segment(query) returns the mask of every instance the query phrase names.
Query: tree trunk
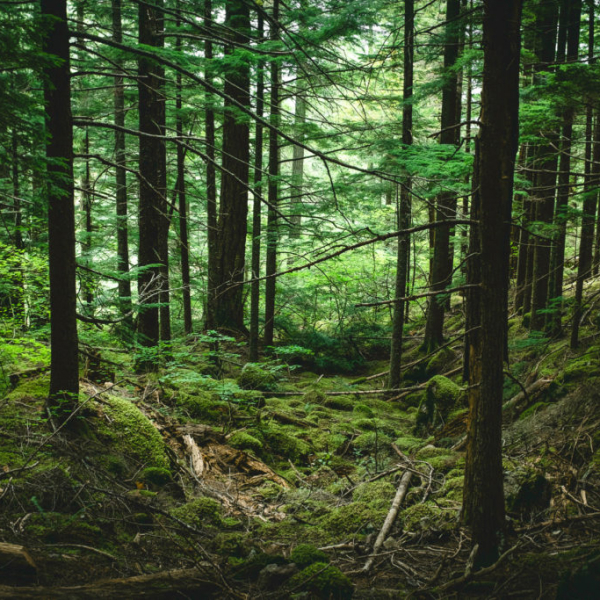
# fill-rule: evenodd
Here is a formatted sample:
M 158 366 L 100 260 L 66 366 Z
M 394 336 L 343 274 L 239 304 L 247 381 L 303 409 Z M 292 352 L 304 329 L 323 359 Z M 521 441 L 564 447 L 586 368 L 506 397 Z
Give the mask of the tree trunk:
M 76 268 L 73 169 L 73 139 L 71 103 L 69 37 L 66 0 L 41 0 L 41 14 L 45 24 L 43 42 L 43 52 L 58 58 L 58 64 L 48 65 L 44 68 L 44 97 L 48 140 L 46 146 L 48 185 L 49 261 L 51 328 L 51 376 L 48 406 L 59 421 L 64 421 L 78 403 L 79 382 L 78 375 L 78 339 L 76 313 Z
M 594 108 L 590 99 L 587 107 L 586 122 L 585 170 L 584 195 L 579 256 L 572 327 L 570 344 L 572 349 L 577 349 L 579 342 L 579 329 L 582 312 L 583 287 L 586 280 L 591 275 L 594 231 L 594 224 L 597 206 L 598 188 L 598 178 L 600 174 L 600 146 L 594 144 L 594 140 L 600 138 L 600 121 L 598 111 L 596 111 L 596 119 L 595 132 L 593 127 Z M 595 7 L 593 2 L 589 4 L 588 57 L 589 65 L 594 63 L 594 50 L 595 42 L 594 35 Z
M 126 170 L 126 154 L 125 135 L 123 131 L 118 128 L 124 128 L 125 120 L 124 87 L 122 71 L 123 61 L 119 56 L 115 61 L 119 74 L 115 77 L 114 88 L 114 119 L 116 127 L 114 140 L 116 169 L 117 260 L 117 267 L 120 277 L 118 284 L 119 306 L 121 314 L 126 315 L 132 312 L 132 293 L 129 275 L 128 213 Z M 122 43 L 122 0 L 112 0 L 112 12 L 113 40 L 118 43 Z M 133 328 L 133 317 L 128 317 L 124 324 L 130 332 Z
M 300 238 L 301 225 L 302 221 L 302 206 L 304 174 L 304 162 L 305 152 L 303 147 L 294 144 L 293 150 L 292 163 L 291 196 L 292 208 L 290 218 L 291 223 L 290 236 L 291 240 Z M 295 129 L 295 136 L 300 142 L 304 142 L 304 128 L 306 121 L 306 110 L 307 104 L 305 96 L 306 91 L 305 86 L 301 81 L 301 71 L 298 67 L 296 71 L 298 80 L 296 84 L 295 107 L 294 121 Z M 294 261 L 291 258 L 290 264 Z
M 405 0 L 405 5 L 403 73 L 403 108 L 402 137 L 403 147 L 406 148 L 412 145 L 413 111 L 412 100 L 413 88 L 414 42 L 414 0 Z M 389 389 L 397 389 L 401 381 L 401 373 L 403 330 L 405 321 L 405 301 L 397 301 L 394 306 L 390 355 L 390 367 L 388 385 Z M 410 239 L 408 235 L 403 235 L 398 238 L 398 249 L 396 271 L 395 297 L 400 298 L 406 296 L 409 268 Z M 410 228 L 411 208 L 410 179 L 407 179 L 401 189 L 400 198 L 400 204 L 397 208 L 398 214 L 398 230 Z
M 138 265 L 141 270 L 138 277 L 138 289 L 140 310 L 138 320 L 138 342 L 147 347 L 156 347 L 163 331 L 159 329 L 159 312 L 158 303 L 164 300 L 165 240 L 167 215 L 166 210 L 166 154 L 164 138 L 153 136 L 164 136 L 165 126 L 164 68 L 147 58 L 140 56 L 138 69 L 139 115 L 139 129 L 142 134 L 139 139 L 139 161 L 140 181 L 139 204 L 139 240 Z M 153 5 L 139 4 L 139 43 L 148 46 L 161 47 L 163 43 L 164 16 L 161 9 L 164 3 L 160 0 Z M 146 356 L 139 361 L 138 369 L 143 370 L 156 369 L 156 362 Z
M 179 209 L 179 238 L 182 286 L 184 330 L 186 335 L 192 334 L 192 319 L 189 252 L 188 227 L 188 213 L 185 180 L 185 152 L 182 144 L 177 145 L 177 174 Z M 177 71 L 176 78 L 176 134 L 179 139 L 183 139 L 182 94 L 182 78 L 181 73 Z M 176 50 L 181 51 L 181 38 L 177 37 L 176 42 Z M 180 0 L 176 0 L 177 13 L 179 18 Z M 181 23 L 178 17 L 175 26 L 180 27 Z
M 447 0 L 446 11 L 446 27 L 444 53 L 444 71 L 446 79 L 442 94 L 442 108 L 440 144 L 449 145 L 456 145 L 459 133 L 456 120 L 457 110 L 457 76 L 453 69 L 458 57 L 458 48 L 460 40 L 458 18 L 460 14 L 460 0 Z M 450 225 L 436 228 L 431 277 L 431 291 L 441 291 L 450 284 L 452 269 L 450 263 Z M 443 295 L 434 295 L 429 299 L 424 345 L 425 351 L 431 351 L 443 343 L 443 329 L 446 300 Z M 452 192 L 445 192 L 437 200 L 436 220 L 443 221 L 456 217 L 456 194 Z
M 252 273 L 250 323 L 249 358 L 251 362 L 257 362 L 259 358 L 259 348 L 260 282 L 256 280 L 260 275 L 261 231 L 262 203 L 260 198 L 262 194 L 263 142 L 263 125 L 258 120 L 255 125 L 255 157 L 252 235 Z M 260 118 L 264 117 L 264 61 L 260 61 L 257 68 L 256 114 Z M 264 39 L 264 22 L 262 12 L 257 14 L 258 24 L 257 36 L 259 43 Z
M 273 275 L 277 270 L 278 223 L 279 161 L 278 135 L 275 129 L 269 129 L 269 166 L 268 201 L 266 263 L 266 276 Z M 265 346 L 272 346 L 274 339 L 275 300 L 276 290 L 276 277 L 269 277 L 265 283 L 265 313 L 264 342 Z M 271 67 L 270 123 L 276 129 L 279 125 L 279 115 L 280 69 L 277 60 L 272 60 Z M 278 38 L 279 0 L 274 0 L 273 4 L 270 40 L 274 43 Z
M 205 150 L 207 158 L 206 169 L 206 203 L 208 259 L 207 295 L 205 322 L 206 329 L 213 330 L 216 326 L 216 317 L 217 293 L 216 289 L 218 277 L 218 215 L 215 160 L 215 121 L 211 95 L 207 92 L 205 96 L 206 103 L 205 114 L 205 133 L 206 141 Z M 212 24 L 212 0 L 204 0 L 204 26 L 207 32 L 207 37 L 204 45 L 205 61 L 206 65 L 204 75 L 208 84 L 213 84 L 212 66 L 213 54 L 213 47 L 211 38 Z
M 464 492 L 464 519 L 472 528 L 472 544 L 480 546 L 476 561 L 480 565 L 491 564 L 497 558 L 505 523 L 501 444 L 503 365 L 506 331 L 510 242 L 510 222 L 515 158 L 518 144 L 519 73 L 521 0 L 490 0 L 484 5 L 483 28 L 484 65 L 481 105 L 481 129 L 479 134 L 477 176 L 480 202 L 479 229 L 480 253 L 478 259 L 480 274 L 480 287 L 470 297 L 472 309 L 480 314 L 480 328 L 469 335 L 469 423 Z
M 250 104 L 249 87 L 250 75 L 249 64 L 241 57 L 234 65 L 226 67 L 224 90 L 225 94 L 222 153 L 222 169 L 218 229 L 218 243 L 214 304 L 215 326 L 241 331 L 245 331 L 243 308 L 243 290 L 241 284 L 244 276 L 246 235 L 247 231 L 249 160 L 249 125 L 245 117 L 240 116 L 234 101 L 248 108 Z M 225 20 L 234 44 L 247 44 L 250 29 L 249 6 L 243 0 L 232 0 L 226 4 Z M 225 54 L 233 54 L 233 47 L 228 47 Z

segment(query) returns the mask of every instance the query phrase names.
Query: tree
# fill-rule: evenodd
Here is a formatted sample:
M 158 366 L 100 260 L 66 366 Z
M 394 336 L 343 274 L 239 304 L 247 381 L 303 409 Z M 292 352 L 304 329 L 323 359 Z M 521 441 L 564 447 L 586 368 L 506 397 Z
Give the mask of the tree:
M 78 339 L 76 309 L 76 272 L 73 173 L 73 130 L 71 108 L 69 34 L 67 22 L 67 0 L 41 0 L 41 12 L 44 28 L 42 49 L 48 56 L 48 62 L 44 70 L 44 93 L 47 137 L 46 146 L 48 185 L 49 276 L 50 282 L 51 342 L 51 376 L 48 406 L 59 421 L 65 421 L 78 403 L 79 384 Z
M 501 448 L 503 365 L 507 331 L 506 327 L 508 294 L 511 208 L 515 159 L 518 143 L 520 27 L 522 0 L 488 0 L 484 6 L 483 29 L 484 65 L 481 101 L 481 127 L 478 137 L 475 179 L 478 186 L 478 205 L 479 226 L 473 230 L 478 239 L 480 251 L 477 261 L 479 272 L 479 288 L 470 295 L 471 305 L 466 309 L 479 315 L 478 329 L 469 336 L 469 420 L 463 508 L 465 522 L 471 526 L 473 545 L 479 545 L 477 564 L 490 564 L 497 558 L 505 525 L 505 515 Z

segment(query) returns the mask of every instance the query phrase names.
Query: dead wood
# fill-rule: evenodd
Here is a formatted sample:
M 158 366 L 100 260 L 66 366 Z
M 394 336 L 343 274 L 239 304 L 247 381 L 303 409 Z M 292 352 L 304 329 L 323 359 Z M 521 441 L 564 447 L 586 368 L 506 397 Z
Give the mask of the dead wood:
M 62 599 L 81 599 L 146 598 L 156 600 L 169 600 L 175 597 L 188 595 L 195 598 L 227 598 L 224 591 L 216 582 L 212 581 L 201 575 L 197 569 L 179 569 L 154 574 L 97 581 L 86 585 L 63 587 L 39 587 L 35 586 L 19 587 L 0 585 L 0 598 L 6 598 L 17 599 L 21 598 Z
M 504 421 L 513 419 L 530 405 L 532 404 L 537 394 L 547 388 L 552 382 L 554 378 L 541 378 L 531 384 L 508 401 L 504 403 L 503 408 Z
M 202 477 L 204 470 L 204 461 L 202 455 L 198 446 L 190 434 L 185 434 L 182 438 L 184 446 L 190 458 L 191 467 L 196 477 Z
M 294 425 L 299 427 L 312 428 L 319 428 L 318 424 L 312 422 L 273 411 L 269 411 L 267 415 L 280 422 L 286 424 Z
M 24 546 L 0 542 L 0 571 L 8 577 L 9 575 L 12 579 L 19 580 L 29 578 L 35 575 L 37 569 L 34 562 Z
M 388 514 L 373 546 L 372 556 L 369 557 L 362 570 L 364 572 L 368 572 L 371 568 L 379 550 L 383 544 L 397 516 L 400 506 L 406 495 L 412 476 L 412 471 L 407 470 L 403 475 Z

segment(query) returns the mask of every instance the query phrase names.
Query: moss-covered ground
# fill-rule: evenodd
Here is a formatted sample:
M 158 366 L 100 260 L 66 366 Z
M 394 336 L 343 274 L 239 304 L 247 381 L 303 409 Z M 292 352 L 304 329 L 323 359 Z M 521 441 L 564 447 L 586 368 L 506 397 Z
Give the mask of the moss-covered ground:
M 204 565 L 205 575 L 218 582 L 224 598 L 236 593 L 251 597 L 345 598 L 460 597 L 587 598 L 598 581 L 598 508 L 600 504 L 600 396 L 596 378 L 600 376 L 600 351 L 591 328 L 582 332 L 584 342 L 576 353 L 564 343 L 529 334 L 518 319 L 511 320 L 511 363 L 503 394 L 508 401 L 540 378 L 550 383 L 524 396 L 506 415 L 504 438 L 505 496 L 509 521 L 507 545 L 516 547 L 494 571 L 454 589 L 440 587 L 461 574 L 469 554 L 469 538 L 460 521 L 464 476 L 465 390 L 459 374 L 447 375 L 455 368 L 462 349 L 456 344 L 427 358 L 419 352 L 417 339 L 405 349 L 411 365 L 405 383 L 423 388 L 394 399 L 376 391 L 385 387 L 385 376 L 371 377 L 385 369 L 385 363 L 369 364 L 353 375 L 319 374 L 291 367 L 275 357 L 243 368 L 243 352 L 235 345 L 222 351 L 241 355 L 215 369 L 211 359 L 184 347 L 157 375 L 137 377 L 116 351 L 109 360 L 124 362 L 114 384 L 83 381 L 78 418 L 84 425 L 75 434 L 51 429 L 45 405 L 49 382 L 46 347 L 28 344 L 22 369 L 11 351 L 9 372 L 31 371 L 14 381 L 7 380 L 0 406 L 0 541 L 26 546 L 37 566 L 36 586 L 60 586 Z M 395 522 L 369 574 L 361 572 L 407 467 L 413 471 L 412 483 Z M 567 595 L 572 588 L 581 596 Z

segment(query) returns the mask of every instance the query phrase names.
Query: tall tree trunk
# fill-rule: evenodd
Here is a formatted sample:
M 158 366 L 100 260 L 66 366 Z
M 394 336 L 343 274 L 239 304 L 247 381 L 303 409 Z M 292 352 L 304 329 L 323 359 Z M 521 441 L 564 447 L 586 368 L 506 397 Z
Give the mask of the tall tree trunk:
M 469 425 L 465 477 L 463 515 L 472 530 L 472 544 L 480 546 L 475 562 L 480 565 L 495 562 L 503 537 L 505 517 L 501 444 L 503 365 L 506 331 L 510 243 L 510 227 L 514 164 L 518 143 L 519 75 L 521 0 L 489 0 L 484 5 L 483 28 L 484 66 L 481 102 L 481 127 L 479 135 L 477 174 L 480 206 L 479 223 L 479 253 L 480 286 L 470 297 L 473 310 L 480 315 L 480 327 L 469 335 Z
M 598 111 L 596 111 L 596 132 L 593 125 L 594 109 L 592 101 L 588 100 L 586 119 L 585 172 L 583 208 L 579 254 L 572 327 L 570 344 L 572 349 L 576 349 L 579 343 L 579 330 L 582 313 L 582 303 L 584 283 L 591 273 L 595 215 L 597 206 L 598 190 L 598 177 L 600 173 L 600 148 L 594 144 L 594 140 L 600 138 L 600 121 Z M 590 2 L 589 6 L 588 33 L 588 64 L 594 64 L 594 54 L 595 38 L 594 34 L 595 8 L 594 2 Z
M 291 239 L 298 239 L 300 236 L 302 218 L 304 170 L 304 162 L 305 152 L 302 146 L 294 145 L 293 149 L 292 164 L 292 176 L 291 180 L 292 188 L 291 192 L 292 198 L 291 204 L 292 208 L 290 218 L 291 223 L 290 236 Z M 303 143 L 304 139 L 304 128 L 306 121 L 306 112 L 307 104 L 305 96 L 305 86 L 302 82 L 301 77 L 301 70 L 297 68 L 297 81 L 296 85 L 294 123 L 296 139 Z M 290 263 L 294 262 L 292 257 Z
M 215 157 L 215 119 L 212 107 L 212 96 L 207 92 L 205 96 L 206 101 L 205 114 L 205 130 L 206 144 L 205 149 L 207 158 L 206 167 L 206 208 L 207 230 L 208 260 L 207 295 L 205 322 L 206 329 L 213 330 L 216 326 L 216 318 L 218 267 L 218 216 Z M 211 38 L 211 33 L 213 24 L 212 17 L 212 0 L 204 0 L 204 26 L 207 32 L 207 36 L 204 44 L 205 66 L 204 76 L 208 84 L 213 84 L 212 64 L 213 56 L 213 46 Z
M 241 284 L 244 276 L 245 258 L 245 247 L 247 230 L 249 163 L 249 125 L 245 117 L 240 117 L 234 101 L 246 107 L 250 105 L 249 88 L 250 72 L 248 63 L 242 58 L 233 65 L 229 65 L 225 70 L 224 92 L 225 96 L 222 153 L 222 169 L 218 229 L 218 248 L 216 260 L 215 303 L 215 326 L 245 332 L 243 305 L 243 292 Z M 247 44 L 250 29 L 249 6 L 242 0 L 232 0 L 226 4 L 225 22 L 234 44 Z M 230 54 L 235 51 L 229 46 L 225 53 Z
M 182 282 L 183 315 L 184 321 L 184 331 L 187 336 L 192 333 L 192 319 L 189 252 L 188 227 L 188 212 L 185 181 L 185 152 L 182 144 L 177 145 L 177 172 L 179 211 L 179 239 Z M 176 78 L 176 134 L 179 139 L 183 139 L 182 92 L 182 78 L 181 73 L 177 71 Z M 181 23 L 179 18 L 180 12 L 180 0 L 176 2 L 177 15 L 176 26 L 180 27 Z M 179 36 L 176 40 L 176 50 L 181 51 L 181 39 Z
M 277 60 L 272 60 L 271 65 L 270 124 L 274 127 L 269 130 L 269 170 L 268 199 L 269 203 L 267 221 L 266 274 L 268 278 L 265 283 L 265 313 L 264 342 L 265 346 L 273 346 L 274 336 L 275 303 L 276 287 L 276 278 L 271 276 L 277 272 L 277 250 L 279 233 L 278 229 L 279 161 L 279 142 L 277 133 L 275 129 L 279 126 L 279 114 L 280 70 Z M 274 0 L 273 5 L 270 39 L 274 42 L 278 39 L 279 0 Z
M 81 205 L 84 214 L 85 228 L 81 245 L 82 262 L 87 268 L 91 267 L 92 235 L 93 230 L 92 221 L 92 196 L 90 176 L 90 166 L 89 159 L 85 158 L 84 172 L 81 183 L 82 190 Z M 92 274 L 88 271 L 81 278 L 83 285 L 85 309 L 88 314 L 92 314 L 93 310 L 92 307 L 94 299 L 93 290 L 94 280 Z M 89 128 L 86 127 L 84 138 L 84 155 L 89 155 L 90 148 L 89 141 Z
M 456 145 L 459 132 L 456 121 L 457 109 L 457 76 L 454 68 L 458 55 L 458 47 L 460 42 L 458 19 L 460 12 L 460 0 L 447 0 L 446 9 L 446 28 L 444 52 L 444 69 L 446 80 L 442 94 L 442 110 L 440 143 L 446 145 Z M 450 224 L 436 228 L 431 277 L 431 291 L 438 292 L 449 286 L 452 270 L 450 263 Z M 442 344 L 444 317 L 446 301 L 442 295 L 432 295 L 429 300 L 424 344 L 425 350 L 430 351 Z M 452 192 L 444 192 L 437 200 L 436 220 L 443 222 L 456 217 L 456 194 Z
M 126 152 L 125 135 L 123 129 L 125 122 L 124 87 L 123 74 L 123 59 L 118 56 L 115 60 L 118 73 L 115 78 L 114 85 L 114 120 L 116 125 L 114 142 L 115 152 L 116 174 L 117 256 L 117 268 L 120 277 L 118 284 L 119 306 L 122 315 L 130 314 L 132 310 L 132 293 L 129 272 L 128 211 L 126 168 Z M 112 0 L 112 14 L 113 40 L 118 43 L 122 43 L 122 0 Z M 124 323 L 130 333 L 134 325 L 132 317 L 128 317 Z
M 555 132 L 548 131 L 543 133 L 546 141 L 537 148 L 535 163 L 536 170 L 534 183 L 535 222 L 545 225 L 538 229 L 541 237 L 534 237 L 533 277 L 530 328 L 534 330 L 541 330 L 545 323 L 544 311 L 548 306 L 551 249 L 550 226 L 553 220 L 557 162 L 556 146 L 558 138 Z M 547 1 L 537 6 L 536 23 L 536 50 L 537 62 L 534 68 L 534 79 L 542 71 L 547 71 L 554 62 L 558 19 L 558 2 Z
M 164 237 L 166 233 L 166 152 L 164 139 L 165 127 L 164 68 L 148 58 L 140 57 L 138 70 L 139 114 L 139 127 L 141 134 L 139 144 L 140 191 L 139 196 L 139 243 L 138 264 L 141 269 L 138 279 L 138 289 L 140 309 L 138 320 L 139 343 L 148 347 L 156 347 L 160 337 L 158 303 L 164 300 L 163 282 L 165 263 L 165 248 Z M 159 0 L 153 5 L 140 4 L 138 13 L 139 23 L 139 43 L 148 46 L 161 47 L 163 43 L 164 16 L 162 11 L 163 1 Z M 156 368 L 156 362 L 145 357 L 139 361 L 138 369 L 145 370 Z
M 561 298 L 563 293 L 564 261 L 568 215 L 568 202 L 570 194 L 571 160 L 575 111 L 571 106 L 564 110 L 564 117 L 560 147 L 561 151 L 555 217 L 555 222 L 558 227 L 552 258 L 551 297 L 556 299 Z M 567 20 L 564 26 L 567 32 L 566 59 L 570 62 L 576 62 L 578 58 L 581 14 L 581 0 L 570 0 L 564 14 Z M 549 315 L 549 324 L 554 334 L 558 333 L 561 328 L 561 307 L 557 306 L 555 312 Z
M 413 113 L 412 98 L 413 94 L 414 40 L 414 0 L 405 0 L 404 4 L 405 8 L 403 70 L 403 106 L 402 139 L 403 147 L 407 148 L 413 144 Z M 397 301 L 394 306 L 390 355 L 390 367 L 388 385 L 389 389 L 397 389 L 401 381 L 401 372 L 403 331 L 405 320 L 405 301 Z M 398 238 L 398 248 L 396 268 L 395 297 L 400 298 L 406 296 L 409 268 L 410 237 L 406 233 Z M 397 206 L 398 216 L 398 230 L 406 229 L 410 226 L 411 210 L 411 200 L 410 179 L 407 179 L 401 189 L 399 206 Z
M 251 258 L 252 272 L 250 322 L 249 355 L 250 362 L 257 362 L 259 358 L 259 350 L 260 282 L 256 279 L 260 276 L 261 230 L 262 205 L 261 201 L 263 173 L 263 124 L 256 120 L 255 127 L 255 148 L 254 185 Z M 264 61 L 260 61 L 257 68 L 256 113 L 259 118 L 263 118 L 264 110 Z M 258 11 L 258 28 L 257 32 L 258 42 L 262 42 L 264 35 L 264 21 L 262 12 Z
M 17 129 L 13 127 L 12 132 L 12 169 L 13 191 L 14 228 L 14 245 L 17 250 L 24 250 L 22 212 L 21 208 L 20 187 L 19 158 L 18 147 L 19 149 L 19 142 Z
M 57 63 L 44 67 L 44 92 L 46 123 L 48 138 L 46 148 L 48 181 L 49 264 L 51 329 L 51 377 L 48 404 L 50 411 L 63 422 L 77 405 L 79 388 L 78 357 L 78 339 L 76 313 L 76 268 L 73 169 L 73 137 L 71 105 L 69 38 L 66 0 L 41 0 L 41 14 L 45 24 L 42 49 L 47 54 L 57 57 Z

